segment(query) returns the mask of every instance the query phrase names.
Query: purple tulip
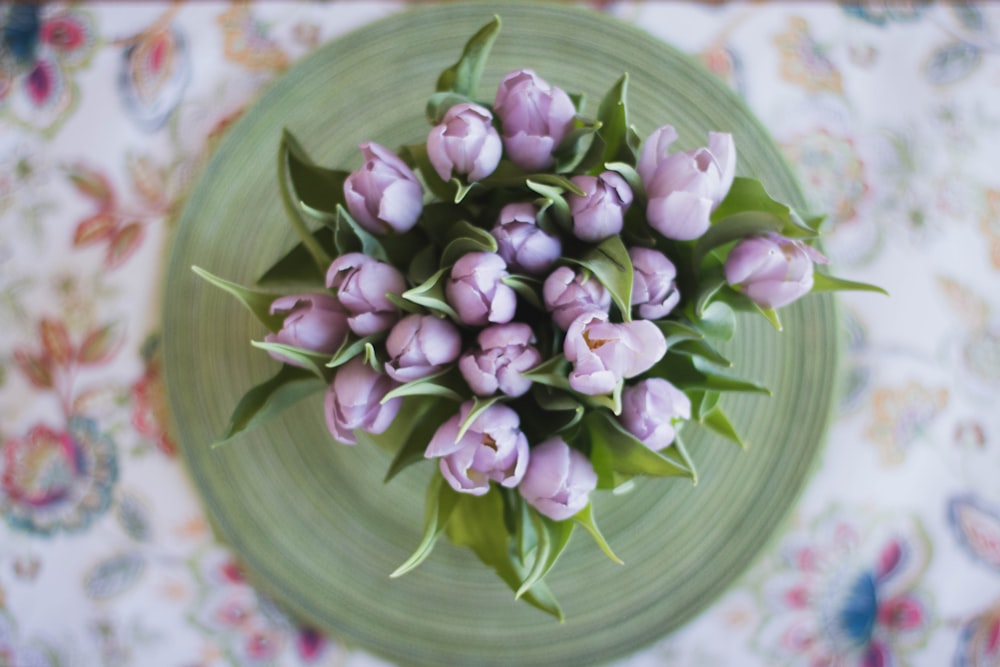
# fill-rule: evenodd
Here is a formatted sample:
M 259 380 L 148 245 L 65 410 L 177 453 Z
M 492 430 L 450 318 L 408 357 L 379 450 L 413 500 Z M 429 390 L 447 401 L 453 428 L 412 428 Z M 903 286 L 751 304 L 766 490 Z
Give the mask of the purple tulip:
M 597 487 L 597 475 L 589 459 L 557 436 L 538 445 L 532 449 L 528 469 L 518 489 L 522 497 L 539 512 L 552 520 L 559 521 L 571 518 L 586 507 L 589 502 L 589 494 Z
M 510 160 L 524 170 L 535 171 L 549 167 L 554 163 L 553 153 L 572 126 L 576 110 L 568 95 L 562 89 L 550 86 L 530 69 L 522 69 L 508 73 L 500 83 L 495 100 L 494 111 L 501 120 L 504 147 Z
M 404 232 L 412 228 L 421 214 L 423 193 L 421 185 L 412 171 L 400 158 L 384 147 L 374 142 L 367 142 L 359 145 L 365 161 L 363 167 L 352 173 L 346 178 L 343 186 L 347 209 L 362 227 L 375 234 L 383 235 L 393 231 Z
M 566 331 L 575 319 L 584 313 L 593 311 L 608 313 L 611 303 L 611 295 L 601 282 L 586 272 L 575 273 L 570 267 L 562 266 L 551 273 L 543 284 L 543 300 L 546 307 L 559 327 Z
M 676 267 L 664 254 L 656 250 L 642 247 L 633 247 L 628 250 L 633 267 L 633 286 L 631 303 L 640 318 L 652 320 L 659 319 L 667 316 L 679 302 L 680 295 L 675 282 L 677 274 Z
M 513 271 L 533 275 L 539 275 L 549 270 L 562 253 L 562 246 L 559 238 L 545 233 L 536 223 L 537 207 L 529 203 L 513 203 L 505 206 L 501 209 L 497 222 L 491 231 L 498 244 L 498 253 Z
M 270 307 L 271 314 L 284 316 L 282 327 L 278 332 L 267 334 L 264 340 L 270 343 L 278 343 L 322 354 L 332 354 L 343 344 L 348 332 L 347 313 L 338 301 L 330 295 L 321 293 L 282 296 L 274 300 Z M 269 351 L 270 355 L 278 361 L 297 366 L 301 364 L 278 353 Z
M 337 297 L 349 314 L 348 323 L 352 331 L 359 336 L 367 336 L 390 328 L 399 318 L 399 310 L 386 295 L 390 293 L 400 295 L 406 288 L 406 282 L 402 274 L 392 266 L 369 257 L 361 253 L 347 253 L 336 258 L 329 267 L 326 278 L 327 286 L 337 290 Z
M 622 410 L 620 421 L 627 430 L 651 449 L 657 451 L 662 450 L 674 442 L 676 435 L 676 424 L 680 421 L 691 419 L 691 403 L 687 395 L 665 379 L 659 378 L 648 378 L 624 389 L 622 395 Z
M 386 375 L 376 372 L 358 356 L 339 368 L 325 395 L 324 410 L 327 427 L 335 439 L 345 444 L 357 444 L 353 430 L 360 430 L 375 434 L 383 433 L 396 417 L 402 402 L 402 398 L 394 398 L 383 404 L 382 400 L 388 392 L 399 385 Z
M 521 396 L 529 390 L 532 382 L 521 374 L 541 363 L 541 354 L 533 345 L 534 335 L 530 327 L 522 323 L 508 323 L 485 328 L 477 335 L 478 348 L 462 355 L 459 361 L 460 372 L 473 392 L 480 396 L 491 396 L 498 391 L 512 397 Z
M 455 310 L 463 323 L 475 326 L 482 326 L 509 322 L 513 319 L 516 308 L 516 292 L 501 280 L 508 276 L 505 262 L 498 254 L 485 252 L 472 252 L 461 257 L 453 266 L 445 289 L 448 302 Z
M 436 373 L 457 359 L 461 350 L 461 336 L 456 326 L 449 321 L 432 315 L 411 314 L 405 317 L 393 326 L 386 341 L 386 350 L 391 359 L 385 364 L 385 372 L 396 381 L 403 383 L 419 379 Z
M 667 348 L 665 339 L 659 328 L 650 321 L 640 320 L 622 323 L 611 323 L 606 313 L 592 312 L 583 314 L 572 323 L 567 331 L 563 347 L 566 358 L 573 363 L 573 368 L 568 377 L 570 387 L 581 394 L 596 395 L 611 393 L 620 382 L 645 372 L 664 356 Z
M 678 135 L 672 126 L 666 125 L 656 130 L 646 141 L 637 168 L 647 194 L 647 218 L 651 226 L 668 239 L 691 240 L 700 237 L 709 227 L 711 213 L 728 193 L 735 175 L 736 152 L 732 136 L 727 133 L 709 133 L 709 147 L 668 155 L 669 148 Z
M 623 228 L 624 214 L 633 201 L 633 194 L 627 182 L 618 173 L 611 171 L 606 171 L 598 176 L 576 176 L 571 179 L 574 184 L 584 191 L 584 195 L 569 194 L 568 201 L 573 221 L 573 234 L 581 240 L 596 243 L 618 234 Z
M 777 234 L 771 233 L 763 236 L 753 237 L 740 241 L 730 252 L 724 267 L 725 276 L 728 283 L 763 308 L 779 308 L 796 300 L 810 291 L 813 286 L 814 263 L 828 263 L 827 258 L 814 248 L 801 241 L 788 239 Z
M 459 412 L 440 426 L 431 439 L 425 451 L 425 458 L 440 458 L 440 471 L 453 489 L 459 492 L 480 496 L 488 492 L 490 479 L 508 488 L 517 486 L 525 474 L 530 455 L 527 439 L 520 429 L 519 417 L 514 410 L 504 404 L 495 404 L 489 407 L 477 417 L 460 438 L 459 431 L 473 407 L 473 401 L 467 401 L 461 405 Z
M 477 104 L 462 103 L 453 106 L 447 111 L 441 123 L 430 130 L 426 145 L 429 160 L 442 180 L 447 181 L 454 175 L 464 176 L 471 182 L 480 180 L 493 173 L 499 163 L 502 152 L 502 144 L 498 133 L 492 125 L 493 117 L 489 110 Z

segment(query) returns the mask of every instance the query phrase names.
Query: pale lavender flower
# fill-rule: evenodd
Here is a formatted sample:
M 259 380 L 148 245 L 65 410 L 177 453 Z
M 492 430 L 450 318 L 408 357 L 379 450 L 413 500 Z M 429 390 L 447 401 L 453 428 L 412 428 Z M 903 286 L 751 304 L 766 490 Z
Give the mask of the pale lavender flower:
M 622 323 L 610 323 L 607 313 L 589 312 L 575 319 L 567 331 L 563 347 L 565 356 L 574 365 L 568 377 L 570 387 L 581 394 L 596 395 L 611 393 L 620 382 L 645 372 L 662 358 L 667 348 L 665 339 L 659 328 L 650 321 L 638 320 Z
M 405 232 L 413 227 L 421 214 L 423 193 L 421 185 L 412 171 L 398 156 L 377 143 L 367 142 L 359 145 L 365 162 L 360 169 L 351 173 L 345 180 L 343 187 L 347 209 L 360 225 L 370 232 L 382 235 L 392 232 Z
M 631 304 L 640 318 L 653 320 L 660 319 L 667 316 L 679 302 L 680 296 L 675 280 L 677 275 L 676 267 L 665 255 L 657 250 L 637 246 L 629 249 L 629 254 L 633 267 L 633 286 Z
M 554 437 L 532 448 L 527 471 L 518 489 L 522 497 L 541 514 L 555 521 L 569 519 L 588 506 L 590 493 L 597 487 L 597 474 L 588 458 L 558 437 Z
M 647 218 L 651 226 L 668 239 L 691 240 L 700 237 L 710 227 L 710 215 L 728 193 L 735 176 L 736 150 L 731 134 L 709 132 L 709 147 L 669 154 L 669 148 L 678 135 L 672 126 L 666 125 L 656 130 L 646 141 L 637 168 L 647 194 Z
M 594 311 L 608 313 L 611 305 L 611 295 L 601 282 L 586 272 L 578 273 L 565 265 L 554 270 L 543 283 L 543 300 L 547 310 L 552 314 L 553 319 L 560 328 L 567 330 L 575 319 L 584 313 Z
M 485 252 L 472 252 L 461 257 L 452 268 L 445 289 L 448 302 L 454 309 L 463 323 L 475 326 L 485 326 L 491 323 L 496 324 L 509 322 L 513 319 L 517 304 L 515 290 L 501 281 L 508 275 L 505 261 L 498 254 Z
M 543 231 L 536 223 L 537 207 L 529 203 L 511 203 L 501 209 L 496 224 L 491 231 L 498 244 L 498 253 L 505 261 L 510 269 L 516 272 L 532 275 L 539 275 L 549 270 L 562 253 L 562 247 L 560 239 Z
M 573 234 L 581 240 L 596 243 L 618 234 L 622 230 L 625 212 L 633 202 L 633 193 L 626 181 L 617 172 L 606 171 L 596 177 L 587 175 L 572 177 L 572 182 L 584 191 L 585 195 L 569 194 L 568 201 L 573 222 Z
M 321 293 L 282 296 L 274 300 L 270 307 L 271 314 L 284 316 L 282 326 L 278 332 L 266 334 L 265 342 L 283 344 L 318 353 L 331 355 L 343 344 L 348 332 L 347 313 L 338 301 L 330 295 Z M 270 355 L 279 361 L 297 366 L 301 364 L 276 352 L 269 351 Z
M 440 458 L 440 471 L 453 489 L 459 492 L 479 496 L 488 493 L 490 480 L 496 481 L 504 487 L 511 488 L 519 484 L 529 463 L 530 453 L 526 436 L 520 429 L 520 422 L 517 413 L 508 406 L 499 403 L 492 405 L 475 418 L 467 430 L 459 437 L 460 428 L 467 418 L 473 406 L 473 401 L 467 401 L 460 406 L 459 412 L 440 426 L 431 439 L 425 451 L 425 458 Z
M 514 164 L 528 171 L 537 171 L 551 166 L 554 162 L 553 153 L 572 126 L 576 111 L 570 98 L 561 88 L 551 86 L 528 68 L 509 72 L 500 83 L 495 100 L 494 111 L 501 121 L 503 142 L 507 155 Z
M 763 308 L 779 308 L 792 302 L 810 292 L 814 283 L 814 263 L 828 263 L 827 258 L 806 243 L 772 233 L 762 236 L 752 237 L 739 242 L 730 252 L 724 267 L 727 282 Z
M 470 103 L 460 103 L 449 108 L 440 124 L 433 127 L 428 136 L 426 145 L 429 159 L 436 172 L 442 180 L 449 181 L 453 175 L 463 176 L 471 182 L 480 180 L 493 173 L 499 163 L 502 152 L 502 144 L 499 134 L 492 125 L 492 115 L 489 110 L 479 105 Z
M 352 331 L 359 336 L 367 336 L 390 328 L 399 318 L 399 310 L 386 295 L 390 293 L 400 295 L 406 288 L 406 283 L 402 274 L 394 267 L 360 253 L 348 253 L 338 257 L 331 263 L 326 276 L 326 285 L 336 290 L 337 299 L 351 315 L 347 320 Z
M 619 420 L 627 430 L 651 449 L 657 451 L 662 450 L 674 442 L 676 435 L 676 426 L 678 422 L 690 419 L 691 413 L 691 401 L 685 393 L 663 378 L 648 378 L 624 389 L 622 393 L 622 412 Z
M 488 327 L 479 332 L 477 339 L 478 347 L 463 354 L 459 360 L 459 369 L 472 391 L 479 396 L 491 396 L 499 390 L 503 394 L 514 397 L 522 395 L 530 389 L 531 381 L 521 374 L 537 365 L 542 361 L 540 352 L 533 346 L 534 334 L 526 323 L 509 323 Z
M 399 385 L 386 375 L 376 372 L 360 357 L 356 357 L 339 368 L 325 394 L 324 409 L 326 424 L 333 437 L 342 443 L 352 445 L 358 443 L 353 431 L 360 430 L 374 434 L 382 433 L 389 427 L 399 411 L 403 399 L 397 398 L 381 403 L 388 392 Z
M 457 359 L 461 351 L 461 336 L 456 326 L 449 321 L 432 315 L 411 314 L 405 317 L 393 326 L 386 341 L 386 350 L 390 358 L 385 365 L 385 372 L 396 381 L 403 383 L 419 379 L 436 373 Z

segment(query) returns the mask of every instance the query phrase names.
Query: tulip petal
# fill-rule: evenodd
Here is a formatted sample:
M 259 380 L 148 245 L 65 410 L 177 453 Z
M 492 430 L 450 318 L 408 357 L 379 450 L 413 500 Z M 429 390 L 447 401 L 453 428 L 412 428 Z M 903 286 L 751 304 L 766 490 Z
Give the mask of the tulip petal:
M 668 239 L 685 241 L 697 239 L 705 233 L 710 225 L 710 216 L 713 206 L 712 200 L 682 191 L 676 191 L 663 198 L 650 199 L 647 208 L 647 217 L 651 226 Z

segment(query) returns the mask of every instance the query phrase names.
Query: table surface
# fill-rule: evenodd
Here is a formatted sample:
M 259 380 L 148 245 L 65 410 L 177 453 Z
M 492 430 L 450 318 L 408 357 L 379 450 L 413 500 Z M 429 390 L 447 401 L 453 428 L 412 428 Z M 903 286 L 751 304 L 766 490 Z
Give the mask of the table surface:
M 640 27 L 701 60 L 744 98 L 781 146 L 820 210 L 829 212 L 826 247 L 841 276 L 881 284 L 893 295 L 843 294 L 840 298 L 848 344 L 843 359 L 846 389 L 816 472 L 779 534 L 731 590 L 683 629 L 618 665 L 1000 665 L 1000 200 L 1000 5 L 847 8 L 822 3 L 702 5 L 595 2 L 591 6 Z M 0 7 L 0 233 L 0 553 L 0 665 L 385 665 L 380 659 L 296 624 L 245 582 L 233 554 L 215 539 L 165 428 L 158 346 L 161 278 L 173 214 L 223 130 L 289 65 L 327 41 L 405 5 L 355 2 L 226 3 L 45 5 L 36 24 Z

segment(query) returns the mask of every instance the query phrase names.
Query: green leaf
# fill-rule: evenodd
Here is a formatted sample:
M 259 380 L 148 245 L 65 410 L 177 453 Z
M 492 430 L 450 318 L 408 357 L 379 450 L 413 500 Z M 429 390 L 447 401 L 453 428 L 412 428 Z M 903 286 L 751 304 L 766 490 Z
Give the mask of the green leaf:
M 598 546 L 610 560 L 620 565 L 625 564 L 622 560 L 614 554 L 606 540 L 597 525 L 594 516 L 592 503 L 588 503 L 587 506 L 573 517 L 574 521 L 588 532 Z
M 603 171 L 606 163 L 621 162 L 633 165 L 636 163 L 636 152 L 639 142 L 639 138 L 629 123 L 626 103 L 628 80 L 628 74 L 623 74 L 621 78 L 611 87 L 602 99 L 598 109 L 597 120 L 602 124 L 595 134 L 590 148 L 576 168 L 595 175 Z
M 381 332 L 360 338 L 356 338 L 349 336 L 326 364 L 326 368 L 335 368 L 346 363 L 358 355 L 364 353 L 368 345 L 372 343 L 379 342 L 387 336 L 387 332 Z
M 270 310 L 271 304 L 278 296 L 246 288 L 235 283 L 220 278 L 197 266 L 192 266 L 192 271 L 200 277 L 216 287 L 232 295 L 242 304 L 271 332 L 276 332 L 281 329 L 284 318 L 279 315 L 271 315 Z
M 536 511 L 532 509 L 529 513 L 537 538 L 533 561 L 528 573 L 515 593 L 515 599 L 519 599 L 534 586 L 541 581 L 554 565 L 567 546 L 575 525 L 571 520 L 561 521 L 554 521 L 541 515 Z
M 712 214 L 713 225 L 729 217 L 750 212 L 762 213 L 778 219 L 781 223 L 780 228 L 772 230 L 790 238 L 816 238 L 818 228 L 804 222 L 800 216 L 786 205 L 771 198 L 759 180 L 745 177 L 736 177 L 726 197 Z M 816 223 L 816 218 L 810 218 L 811 223 Z
M 345 204 L 343 189 L 344 183 L 350 172 L 330 169 L 316 165 L 292 133 L 286 128 L 283 133 L 283 142 L 287 151 L 287 161 L 288 175 L 294 192 L 300 202 L 313 209 L 327 213 L 333 213 L 337 206 Z
M 373 234 L 362 227 L 350 214 L 344 207 L 338 204 L 335 210 L 335 215 L 333 226 L 335 243 L 340 254 L 345 254 L 349 252 L 360 252 L 382 262 L 389 262 L 389 258 L 380 240 Z
M 466 221 L 462 220 L 454 224 L 449 231 L 449 241 L 442 252 L 440 262 L 442 266 L 449 266 L 455 263 L 464 255 L 474 252 L 484 252 L 495 253 L 498 248 L 497 241 L 487 230 L 477 227 Z
M 308 290 L 325 289 L 325 267 L 321 271 L 312 260 L 310 253 L 303 243 L 299 242 L 268 269 L 264 273 L 257 281 L 257 287 Z M 314 240 L 329 254 L 339 254 L 334 246 L 333 233 L 328 227 L 321 227 L 313 233 Z
M 668 349 L 672 347 L 678 343 L 689 340 L 700 340 L 704 338 L 704 334 L 700 331 L 687 323 L 677 320 L 658 320 L 653 322 L 661 331 L 664 335 Z
M 690 470 L 692 474 L 692 484 L 697 487 L 698 481 L 698 476 L 694 462 L 687 449 L 682 438 L 679 429 L 675 434 L 675 438 L 672 447 L 685 464 Z
M 331 257 L 314 236 L 303 219 L 300 205 L 301 201 L 293 191 L 290 174 L 289 162 L 292 151 L 296 150 L 297 141 L 287 130 L 283 134 L 279 149 L 277 159 L 278 184 L 282 202 L 288 221 L 311 257 L 316 266 L 321 272 L 325 272 L 331 261 Z
M 692 266 L 700 268 L 702 261 L 708 252 L 723 245 L 749 237 L 760 235 L 770 232 L 779 233 L 785 224 L 782 219 L 770 212 L 752 211 L 742 211 L 721 219 L 713 224 L 696 242 L 692 256 Z
M 590 459 L 598 476 L 598 489 L 613 489 L 616 485 L 616 473 L 627 476 L 642 475 L 657 477 L 681 477 L 694 478 L 691 469 L 664 452 L 657 452 L 650 449 L 624 428 L 606 412 L 592 412 L 584 418 L 582 423 L 589 436 L 590 448 Z
M 501 280 L 502 283 L 512 288 L 516 292 L 519 297 L 532 306 L 540 310 L 544 310 L 544 306 L 541 294 L 542 282 L 538 279 L 533 277 L 520 275 L 509 275 Z
M 457 412 L 453 402 L 439 400 L 434 397 L 418 396 L 405 397 L 399 411 L 391 426 L 381 434 L 371 434 L 359 430 L 355 432 L 358 442 L 396 452 L 387 470 L 384 480 L 385 484 L 406 468 L 416 462 L 424 460 L 424 452 L 431 439 L 439 427 Z
M 698 328 L 708 336 L 719 340 L 730 341 L 735 333 L 736 327 L 736 317 L 731 307 L 726 302 L 716 301 L 702 309 L 700 318 L 698 322 Z
M 633 268 L 628 251 L 619 235 L 606 239 L 583 255 L 579 260 L 570 260 L 585 267 L 608 289 L 613 301 L 620 310 L 623 320 L 627 322 L 631 320 L 631 306 L 633 275 Z
M 275 353 L 287 359 L 293 360 L 322 380 L 327 380 L 321 365 L 327 360 L 328 355 L 284 344 L 261 341 L 251 341 L 251 345 L 256 348 Z
M 439 537 L 443 532 L 460 497 L 448 484 L 443 483 L 442 477 L 437 474 L 432 477 L 428 487 L 426 499 L 424 528 L 421 540 L 413 554 L 389 576 L 394 579 L 405 574 L 415 568 L 425 560 L 430 554 Z
M 452 512 L 446 531 L 454 545 L 470 548 L 484 564 L 494 569 L 500 578 L 515 592 L 519 591 L 524 575 L 521 568 L 513 559 L 510 538 L 504 520 L 504 509 L 501 494 L 494 485 L 484 496 L 462 495 Z M 554 616 L 560 620 L 564 619 L 563 612 L 543 582 L 539 581 L 529 590 L 521 595 L 521 599 Z
M 437 81 L 436 90 L 440 92 L 450 91 L 470 98 L 474 98 L 490 51 L 501 27 L 501 21 L 499 16 L 494 16 L 492 20 L 471 37 L 467 42 L 458 61 L 453 65 L 442 72 Z
M 386 394 L 381 401 L 383 404 L 395 398 L 407 396 L 433 396 L 454 401 L 461 402 L 466 398 L 467 390 L 459 374 L 455 368 L 450 368 L 441 372 L 402 384 Z
M 447 301 L 445 293 L 445 285 L 449 275 L 450 267 L 446 267 L 441 269 L 421 284 L 404 292 L 401 296 L 410 302 L 418 304 L 438 313 L 449 316 L 455 321 L 459 321 L 458 315 Z
M 629 186 L 635 197 L 644 196 L 644 188 L 641 178 L 633 165 L 625 162 L 610 162 L 604 165 L 605 169 L 617 173 L 622 176 Z
M 784 223 L 791 216 L 789 207 L 773 199 L 766 191 L 762 183 L 757 179 L 737 176 L 734 180 L 727 195 L 711 215 L 713 222 L 722 220 L 736 214 L 751 211 L 768 213 L 776 217 Z
M 882 288 L 871 284 L 846 280 L 824 274 L 817 271 L 814 274 L 814 284 L 811 292 L 836 291 L 865 291 L 874 292 L 889 296 L 888 292 Z
M 771 396 L 771 391 L 758 383 L 729 375 L 698 357 L 673 354 L 670 350 L 650 371 L 650 375 L 669 378 L 672 383 L 683 390 L 730 391 L 758 393 Z
M 303 398 L 326 388 L 326 383 L 316 378 L 310 371 L 284 364 L 275 376 L 269 380 L 254 387 L 245 394 L 235 408 L 226 431 L 221 438 L 212 445 L 213 448 L 222 445 L 238 434 L 266 422 Z
M 475 100 L 466 95 L 459 94 L 450 90 L 433 93 L 428 100 L 425 111 L 429 123 L 436 126 L 442 122 L 448 110 L 453 106 L 464 103 L 475 103 Z
M 461 423 L 456 437 L 456 441 L 461 439 L 478 417 L 493 405 L 502 399 L 502 396 L 486 397 L 486 398 L 477 396 L 473 398 L 473 406 L 466 417 Z
M 747 445 L 744 439 L 738 432 L 720 406 L 716 405 L 700 417 L 697 421 L 712 431 L 732 441 L 746 449 Z
M 714 391 L 692 390 L 687 393 L 692 405 L 692 414 L 695 419 L 700 421 L 717 406 L 722 393 Z
M 569 390 L 568 375 L 570 363 L 563 354 L 557 354 L 521 375 L 528 379 L 533 382 L 553 387 L 559 389 Z
M 417 170 L 426 186 L 440 202 L 451 202 L 455 194 L 453 186 L 440 178 L 429 159 L 425 144 L 413 144 L 404 146 L 400 149 L 399 154 L 402 159 Z
M 732 367 L 732 362 L 717 351 L 714 347 L 704 340 L 694 341 L 689 340 L 681 342 L 670 348 L 673 353 L 695 357 L 699 357 L 715 364 L 726 367 Z

